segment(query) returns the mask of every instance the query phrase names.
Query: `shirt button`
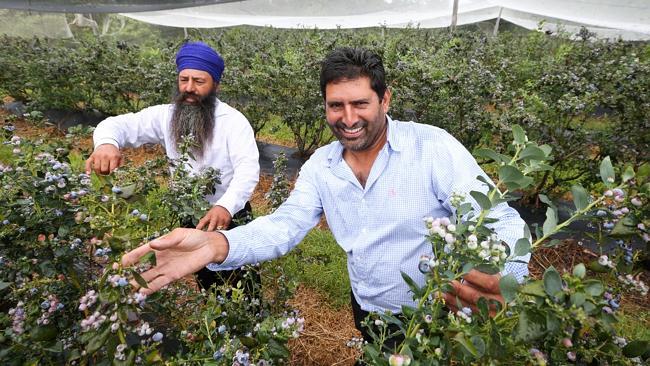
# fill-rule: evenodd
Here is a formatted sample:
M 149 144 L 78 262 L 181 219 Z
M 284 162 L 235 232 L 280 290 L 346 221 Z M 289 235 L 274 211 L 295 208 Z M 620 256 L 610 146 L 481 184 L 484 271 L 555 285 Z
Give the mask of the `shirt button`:
M 366 227 L 365 229 L 364 227 L 362 230 L 362 234 L 363 232 L 365 234 L 367 231 Z
M 366 201 L 365 198 L 362 198 L 361 201 L 363 203 L 367 202 Z

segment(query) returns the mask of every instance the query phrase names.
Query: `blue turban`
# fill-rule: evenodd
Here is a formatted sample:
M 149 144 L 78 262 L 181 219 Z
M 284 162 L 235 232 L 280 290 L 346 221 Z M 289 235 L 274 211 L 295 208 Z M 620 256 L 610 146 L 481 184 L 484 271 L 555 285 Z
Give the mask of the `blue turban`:
M 189 42 L 182 45 L 176 56 L 177 73 L 185 69 L 192 69 L 201 70 L 209 73 L 211 76 L 214 82 L 219 83 L 225 67 L 224 61 L 220 55 L 208 45 L 202 42 Z

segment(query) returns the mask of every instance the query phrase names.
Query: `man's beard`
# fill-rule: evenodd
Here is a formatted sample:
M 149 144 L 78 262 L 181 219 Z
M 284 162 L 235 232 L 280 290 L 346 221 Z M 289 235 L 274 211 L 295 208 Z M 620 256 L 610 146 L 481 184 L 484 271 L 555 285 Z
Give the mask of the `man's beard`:
M 190 151 L 196 159 L 202 158 L 205 148 L 212 140 L 215 121 L 215 111 L 217 103 L 216 91 L 212 91 L 208 96 L 201 97 L 195 94 L 176 91 L 173 98 L 174 108 L 171 123 L 171 136 L 176 147 L 178 149 L 185 136 L 192 135 L 193 144 Z M 189 96 L 199 99 L 195 104 L 187 104 L 183 101 Z

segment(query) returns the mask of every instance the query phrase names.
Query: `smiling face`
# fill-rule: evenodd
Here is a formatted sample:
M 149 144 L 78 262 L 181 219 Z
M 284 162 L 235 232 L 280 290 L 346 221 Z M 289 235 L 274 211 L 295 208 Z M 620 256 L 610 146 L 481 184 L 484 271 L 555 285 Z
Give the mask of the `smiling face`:
M 178 76 L 178 89 L 181 94 L 183 99 L 183 103 L 187 104 L 196 105 L 202 99 L 206 97 L 216 90 L 217 85 L 213 80 L 209 73 L 205 71 L 193 69 L 183 69 Z
M 386 90 L 384 97 L 380 100 L 377 94 L 371 87 L 370 78 L 364 76 L 354 79 L 343 79 L 328 83 L 325 88 L 325 101 L 326 119 L 333 133 L 345 148 L 351 151 L 358 152 L 369 150 L 385 142 L 387 125 L 386 115 L 390 102 L 390 91 Z

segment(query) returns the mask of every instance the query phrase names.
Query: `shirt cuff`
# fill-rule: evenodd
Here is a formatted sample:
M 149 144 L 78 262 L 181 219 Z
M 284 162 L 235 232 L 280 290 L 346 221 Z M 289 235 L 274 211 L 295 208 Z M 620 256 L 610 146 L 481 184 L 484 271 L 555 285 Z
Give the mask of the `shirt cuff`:
M 109 144 L 113 145 L 119 149 L 120 147 L 117 141 L 117 140 L 110 138 L 103 138 L 95 142 L 94 147 L 95 150 L 98 146 L 105 144 Z
M 220 231 L 227 239 L 229 246 L 229 251 L 225 260 L 221 264 L 215 263 L 209 263 L 206 267 L 210 270 L 214 271 L 231 270 L 239 268 L 245 264 L 244 260 L 246 256 L 246 246 L 236 245 L 236 243 L 243 243 L 247 242 L 242 234 L 239 232 L 243 231 L 237 228 L 225 231 Z
M 238 211 L 236 202 L 232 202 L 235 200 L 227 198 L 227 193 L 226 193 L 213 205 L 218 206 L 216 205 L 220 206 L 224 208 L 230 213 L 231 217 L 235 217 L 234 216 Z M 242 207 L 243 209 L 243 204 Z

